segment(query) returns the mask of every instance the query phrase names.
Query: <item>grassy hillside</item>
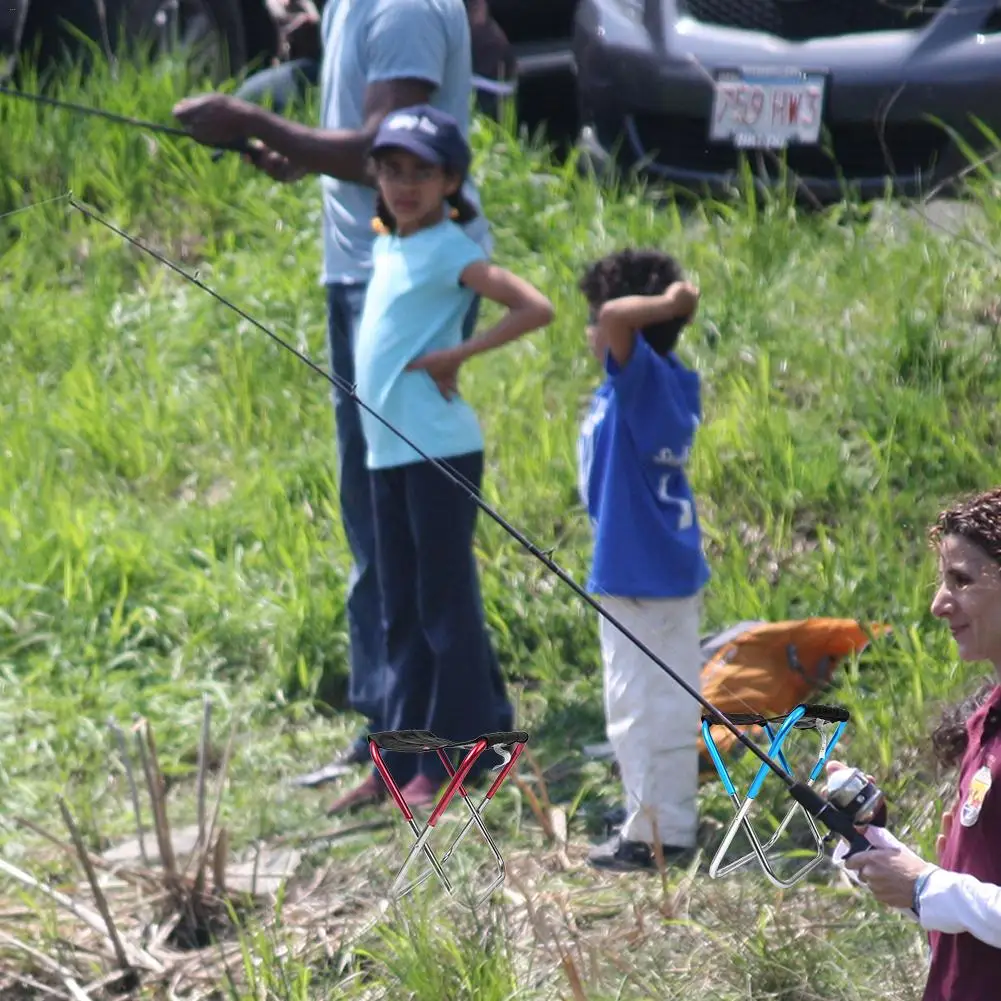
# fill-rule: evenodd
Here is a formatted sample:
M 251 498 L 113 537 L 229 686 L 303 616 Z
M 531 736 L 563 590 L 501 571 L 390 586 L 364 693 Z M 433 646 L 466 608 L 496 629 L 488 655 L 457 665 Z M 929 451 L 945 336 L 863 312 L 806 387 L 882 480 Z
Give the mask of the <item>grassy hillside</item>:
M 329 827 L 320 810 L 330 794 L 294 790 L 284 779 L 325 762 L 358 725 L 343 709 L 346 641 L 342 602 L 348 564 L 338 515 L 330 386 L 244 320 L 60 201 L 5 215 L 67 192 L 175 260 L 326 367 L 317 182 L 282 188 L 230 157 L 216 164 L 198 147 L 0 98 L 0 860 L 65 880 L 73 864 L 17 817 L 65 838 L 57 800 L 62 796 L 92 850 L 135 831 L 109 716 L 125 728 L 139 712 L 154 726 L 175 826 L 195 818 L 195 765 L 203 696 L 213 699 L 217 755 L 230 725 L 239 724 L 221 815 L 235 850 L 274 836 L 298 837 L 313 873 L 326 864 L 346 914 L 369 913 L 408 844 L 401 823 L 339 842 L 308 841 Z M 577 277 L 584 263 L 618 245 L 656 245 L 674 251 L 703 290 L 703 309 L 680 352 L 704 374 L 706 415 L 692 465 L 714 577 L 706 598 L 706 631 L 741 621 L 826 615 L 892 623 L 896 634 L 842 673 L 830 698 L 854 713 L 844 755 L 877 774 L 893 803 L 895 831 L 928 852 L 947 779 L 931 766 L 926 741 L 938 702 L 965 691 L 979 671 L 956 663 L 948 635 L 928 614 L 934 570 L 923 538 L 927 521 L 958 492 L 999 482 L 999 203 L 992 180 L 977 181 L 981 215 L 953 234 L 899 211 L 805 214 L 784 203 L 705 206 L 686 214 L 632 191 L 606 192 L 480 122 L 475 167 L 501 260 L 541 286 L 556 304 L 557 322 L 543 334 L 468 365 L 463 390 L 481 414 L 490 450 L 486 498 L 582 581 L 590 552 L 586 520 L 576 498 L 574 438 L 583 403 L 599 375 L 585 348 Z M 507 892 L 477 919 L 428 893 L 421 909 L 380 919 L 334 961 L 280 959 L 281 931 L 248 932 L 247 952 L 264 958 L 246 998 L 621 999 L 915 1001 L 922 972 L 922 941 L 912 926 L 835 884 L 830 871 L 781 893 L 753 870 L 742 876 L 599 877 L 581 863 L 602 808 L 616 792 L 605 765 L 584 761 L 575 748 L 603 738 L 596 621 L 572 593 L 485 518 L 479 549 L 489 618 L 546 786 L 526 766 L 524 787 L 507 789 L 491 809 L 511 866 Z M 68 82 L 65 97 L 164 123 L 184 85 L 166 69 Z M 544 791 L 570 818 L 567 848 L 548 838 L 524 790 Z M 22 929 L 24 900 L 41 899 L 0 875 L 0 932 Z M 0 933 L 0 967 L 67 989 Z M 708 852 L 729 809 L 717 784 L 705 786 Z M 43 909 L 38 942 L 66 938 L 73 919 Z M 350 920 L 340 916 L 326 926 L 332 939 Z

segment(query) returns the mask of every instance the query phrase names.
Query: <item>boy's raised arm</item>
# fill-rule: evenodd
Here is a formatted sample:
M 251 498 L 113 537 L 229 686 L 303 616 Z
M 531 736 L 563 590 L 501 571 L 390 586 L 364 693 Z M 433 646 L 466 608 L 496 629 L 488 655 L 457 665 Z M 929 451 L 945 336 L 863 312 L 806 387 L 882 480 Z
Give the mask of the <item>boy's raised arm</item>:
M 621 367 L 629 361 L 637 332 L 647 325 L 676 318 L 693 316 L 699 301 L 699 289 L 687 282 L 675 282 L 659 295 L 634 295 L 609 300 L 602 305 L 598 312 L 595 325 L 598 339 L 610 352 L 616 363 Z

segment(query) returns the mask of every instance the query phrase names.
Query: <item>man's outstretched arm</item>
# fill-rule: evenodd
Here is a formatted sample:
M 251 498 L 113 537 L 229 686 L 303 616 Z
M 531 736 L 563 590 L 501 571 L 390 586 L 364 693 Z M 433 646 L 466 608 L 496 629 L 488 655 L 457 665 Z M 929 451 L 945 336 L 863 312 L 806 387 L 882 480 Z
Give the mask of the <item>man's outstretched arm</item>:
M 356 130 L 333 130 L 316 128 L 292 121 L 254 104 L 221 94 L 201 95 L 179 101 L 173 113 L 197 141 L 211 147 L 241 139 L 258 140 L 267 148 L 253 158 L 271 164 L 268 172 L 277 175 L 280 171 L 269 151 L 284 159 L 284 173 L 298 178 L 306 174 L 325 174 L 348 182 L 371 184 L 366 165 L 368 151 L 383 118 L 396 109 L 427 102 L 433 91 L 432 84 L 424 80 L 401 78 L 377 81 L 367 86 L 364 99 L 364 119 L 362 127 Z
M 426 0 L 394 0 L 379 7 L 366 25 L 364 43 L 367 60 L 362 126 L 356 130 L 319 129 L 292 122 L 259 107 L 222 94 L 203 95 L 180 102 L 173 111 L 195 139 L 208 145 L 255 139 L 267 147 L 252 158 L 259 167 L 282 180 L 309 173 L 322 173 L 349 182 L 368 184 L 366 161 L 369 147 L 384 116 L 401 107 L 428 102 L 436 89 L 441 86 L 449 58 L 449 34 L 438 18 L 430 14 Z

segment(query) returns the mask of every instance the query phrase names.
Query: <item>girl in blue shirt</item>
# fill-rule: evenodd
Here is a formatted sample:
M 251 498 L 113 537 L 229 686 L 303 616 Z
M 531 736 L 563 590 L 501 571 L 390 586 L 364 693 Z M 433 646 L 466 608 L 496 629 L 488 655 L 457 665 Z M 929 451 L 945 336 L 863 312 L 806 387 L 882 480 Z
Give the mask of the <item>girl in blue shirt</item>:
M 377 237 L 372 250 L 373 268 L 354 349 L 357 397 L 432 459 L 443 460 L 478 491 L 483 477 L 484 444 L 476 414 L 458 393 L 459 368 L 472 356 L 498 347 L 552 322 L 552 304 L 532 285 L 490 262 L 483 250 L 459 228 L 476 214 L 461 192 L 472 154 L 454 118 L 426 104 L 393 112 L 383 123 L 371 148 L 378 191 Z M 465 740 L 485 732 L 510 729 L 513 722 L 485 621 L 473 548 L 477 506 L 468 494 L 365 408 L 361 412 L 375 516 L 377 562 L 386 641 L 387 698 L 383 719 L 388 730 L 425 729 L 447 740 Z M 386 754 L 385 759 L 409 806 L 431 804 L 447 776 L 435 754 Z M 477 295 L 500 303 L 508 312 L 495 326 L 463 342 L 461 323 Z M 331 807 L 330 813 L 384 800 L 388 792 L 376 771 Z

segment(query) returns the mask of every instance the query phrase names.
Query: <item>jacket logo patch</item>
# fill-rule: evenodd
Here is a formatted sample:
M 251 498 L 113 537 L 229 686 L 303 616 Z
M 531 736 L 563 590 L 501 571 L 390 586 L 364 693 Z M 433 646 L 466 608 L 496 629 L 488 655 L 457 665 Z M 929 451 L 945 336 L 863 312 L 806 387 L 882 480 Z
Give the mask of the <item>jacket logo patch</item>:
M 960 814 L 960 822 L 962 826 L 968 828 L 974 826 L 979 818 L 986 797 L 992 785 L 992 776 L 990 768 L 985 765 L 976 772 L 971 781 L 967 796 Z

